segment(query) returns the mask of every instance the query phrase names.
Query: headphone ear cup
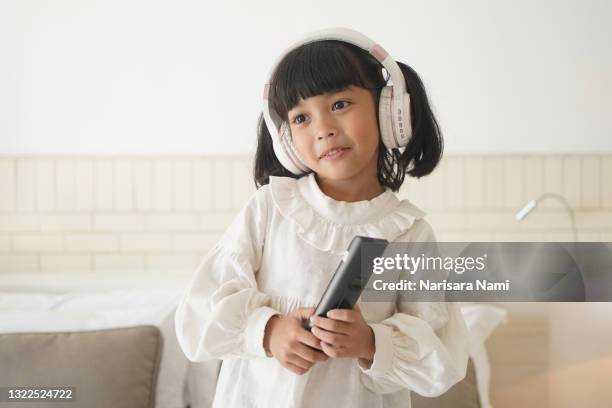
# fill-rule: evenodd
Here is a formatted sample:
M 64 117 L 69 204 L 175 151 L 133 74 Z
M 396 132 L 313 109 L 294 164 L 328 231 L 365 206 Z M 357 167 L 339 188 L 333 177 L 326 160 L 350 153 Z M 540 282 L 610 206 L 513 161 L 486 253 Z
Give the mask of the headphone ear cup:
M 382 90 L 379 100 L 379 121 L 381 137 L 384 144 L 387 148 L 396 148 L 405 147 L 411 139 L 412 135 L 412 120 L 410 110 L 410 95 L 407 93 L 398 96 L 393 94 L 393 87 L 389 86 L 385 86 Z M 397 110 L 397 119 L 394 115 Z
M 296 174 L 302 174 L 307 172 L 311 169 L 305 165 L 298 152 L 293 142 L 289 122 L 283 121 L 279 129 L 279 138 L 284 147 L 284 151 L 288 153 L 287 154 L 292 163 L 298 168 L 301 173 L 293 173 Z
M 402 96 L 401 105 L 403 108 L 401 114 L 403 126 L 403 132 L 400 131 L 400 146 L 407 146 L 411 139 L 413 134 L 412 130 L 413 128 L 412 124 L 411 103 L 411 99 L 410 94 L 406 93 Z
M 398 147 L 394 136 L 392 112 L 393 88 L 390 86 L 386 86 L 382 88 L 379 99 L 378 115 L 381 138 L 385 146 L 390 149 Z

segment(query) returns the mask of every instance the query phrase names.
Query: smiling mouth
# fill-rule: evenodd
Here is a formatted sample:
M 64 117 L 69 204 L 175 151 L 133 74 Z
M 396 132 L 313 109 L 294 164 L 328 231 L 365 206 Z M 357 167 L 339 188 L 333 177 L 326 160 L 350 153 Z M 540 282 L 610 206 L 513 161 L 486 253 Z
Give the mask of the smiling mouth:
M 345 151 L 349 149 L 350 148 L 342 147 L 338 147 L 340 148 L 335 148 L 327 152 L 320 157 L 320 159 L 327 159 L 340 157 L 343 153 Z

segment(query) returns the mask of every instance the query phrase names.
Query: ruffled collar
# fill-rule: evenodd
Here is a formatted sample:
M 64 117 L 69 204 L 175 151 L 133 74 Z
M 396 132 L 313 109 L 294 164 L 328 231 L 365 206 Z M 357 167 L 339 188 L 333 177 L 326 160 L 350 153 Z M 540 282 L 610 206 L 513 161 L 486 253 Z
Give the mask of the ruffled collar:
M 423 217 L 425 213 L 406 200 L 399 200 L 389 188 L 373 199 L 354 202 L 336 201 L 322 192 L 313 172 L 299 179 L 287 177 L 270 177 L 270 187 L 272 198 L 280 213 L 295 225 L 297 234 L 311 245 L 323 251 L 331 252 L 337 255 L 343 254 L 354 236 L 359 235 L 385 239 L 391 242 L 404 233 L 411 227 L 415 220 Z

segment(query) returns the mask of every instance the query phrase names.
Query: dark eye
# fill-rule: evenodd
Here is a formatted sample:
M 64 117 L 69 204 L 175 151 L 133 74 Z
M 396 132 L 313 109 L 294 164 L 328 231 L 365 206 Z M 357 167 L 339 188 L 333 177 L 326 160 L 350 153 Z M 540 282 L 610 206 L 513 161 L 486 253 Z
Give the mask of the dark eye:
M 333 105 L 332 109 L 335 110 L 345 108 L 347 105 L 348 107 L 349 102 L 347 101 L 339 100 L 341 101 L 336 101 Z
M 306 119 L 305 120 L 305 115 L 301 114 L 297 115 L 296 116 L 293 120 L 294 123 L 299 124 L 303 123 Z

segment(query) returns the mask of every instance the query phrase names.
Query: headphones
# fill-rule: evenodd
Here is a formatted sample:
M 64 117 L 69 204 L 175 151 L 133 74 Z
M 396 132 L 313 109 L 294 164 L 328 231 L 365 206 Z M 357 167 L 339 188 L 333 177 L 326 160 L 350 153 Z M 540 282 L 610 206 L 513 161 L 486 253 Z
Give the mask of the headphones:
M 310 170 L 302 161 L 293 143 L 289 124 L 281 119 L 277 112 L 269 106 L 268 98 L 271 80 L 277 66 L 288 53 L 301 46 L 313 42 L 329 40 L 338 40 L 355 45 L 369 52 L 386 70 L 389 74 L 392 84 L 383 87 L 380 96 L 378 110 L 381 138 L 385 146 L 389 149 L 398 148 L 406 146 L 412 137 L 412 132 L 410 112 L 410 96 L 406 90 L 405 79 L 399 66 L 382 47 L 364 35 L 354 30 L 343 28 L 333 28 L 313 32 L 290 46 L 282 53 L 273 66 L 268 81 L 264 86 L 263 103 L 263 117 L 273 142 L 273 149 L 276 156 L 282 165 L 293 174 L 298 175 L 306 173 Z

